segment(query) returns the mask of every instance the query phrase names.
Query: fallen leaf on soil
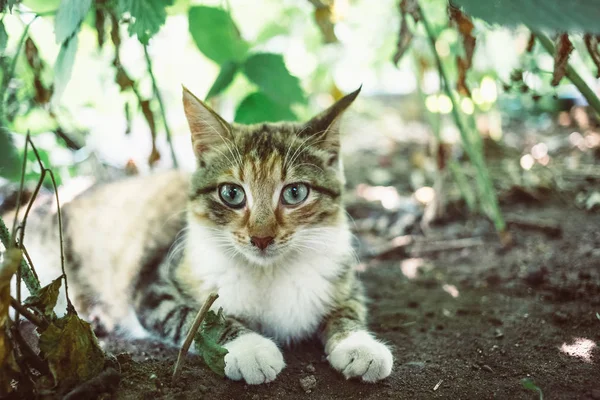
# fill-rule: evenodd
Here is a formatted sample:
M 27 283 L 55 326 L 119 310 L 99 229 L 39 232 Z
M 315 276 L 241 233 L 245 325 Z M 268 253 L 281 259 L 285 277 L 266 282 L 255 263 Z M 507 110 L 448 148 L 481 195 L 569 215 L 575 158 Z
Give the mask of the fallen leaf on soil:
M 213 311 L 208 311 L 201 328 L 195 336 L 194 341 L 196 349 L 201 355 L 207 366 L 214 372 L 221 376 L 224 376 L 225 363 L 224 359 L 228 351 L 223 347 L 218 344 L 218 340 L 226 326 L 223 314 L 221 307 L 216 315 Z
M 400 16 L 401 17 L 400 26 L 396 51 L 393 57 L 393 62 L 397 65 L 404 54 L 409 47 L 414 36 L 409 27 L 407 18 L 410 14 L 416 23 L 420 18 L 420 10 L 416 0 L 403 0 L 399 2 Z
M 0 395 L 8 394 L 11 390 L 10 382 L 12 378 L 18 370 L 14 357 L 11 343 L 6 333 L 6 326 L 9 321 L 8 311 L 10 302 L 10 283 L 12 278 L 21 262 L 22 254 L 20 250 L 12 248 L 5 253 L 5 258 L 0 267 Z
M 554 67 L 553 78 L 551 83 L 553 86 L 557 86 L 566 73 L 566 68 L 568 64 L 568 60 L 570 55 L 574 48 L 567 34 L 566 33 L 559 36 L 557 40 L 555 53 L 554 58 Z
M 42 288 L 35 294 L 28 297 L 23 303 L 23 305 L 30 307 L 41 314 L 52 319 L 55 315 L 53 310 L 56 305 L 62 280 L 62 275 L 46 286 Z
M 67 313 L 65 316 L 53 322 L 40 334 L 39 345 L 42 356 L 48 363 L 56 383 L 66 388 L 87 380 L 97 375 L 104 369 L 105 359 L 104 354 L 99 345 L 89 323 L 82 320 L 74 313 Z

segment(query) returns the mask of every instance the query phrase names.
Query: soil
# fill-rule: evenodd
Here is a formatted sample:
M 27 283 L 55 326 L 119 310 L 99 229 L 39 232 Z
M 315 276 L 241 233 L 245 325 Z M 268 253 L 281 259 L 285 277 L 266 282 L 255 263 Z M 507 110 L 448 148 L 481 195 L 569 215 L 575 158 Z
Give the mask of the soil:
M 123 399 L 155 398 L 262 399 L 423 399 L 435 398 L 458 399 L 538 399 L 541 395 L 523 387 L 521 380 L 529 377 L 548 399 L 600 399 L 600 350 L 592 344 L 600 342 L 600 271 L 600 215 L 587 213 L 558 203 L 541 206 L 516 205 L 508 210 L 511 214 L 552 220 L 562 228 L 562 238 L 549 238 L 546 233 L 511 229 L 515 245 L 509 250 L 501 250 L 486 220 L 475 218 L 447 223 L 433 229 L 430 235 L 449 239 L 468 235 L 478 227 L 487 232 L 484 245 L 460 250 L 446 251 L 415 258 L 368 262 L 362 276 L 370 297 L 370 328 L 393 348 L 395 363 L 392 375 L 380 384 L 367 384 L 352 380 L 348 381 L 329 367 L 317 342 L 307 342 L 284 351 L 287 366 L 273 383 L 260 386 L 250 386 L 220 378 L 205 367 L 197 356 L 188 356 L 181 379 L 174 385 L 169 382 L 177 350 L 152 341 L 134 341 L 113 337 L 103 338 L 106 348 L 119 355 L 123 377 L 116 398 Z M 317 385 L 308 393 L 301 387 L 301 379 L 314 376 Z M 423 266 L 412 280 L 404 274 L 402 264 L 410 276 L 410 264 Z M 581 355 L 569 354 L 570 346 Z

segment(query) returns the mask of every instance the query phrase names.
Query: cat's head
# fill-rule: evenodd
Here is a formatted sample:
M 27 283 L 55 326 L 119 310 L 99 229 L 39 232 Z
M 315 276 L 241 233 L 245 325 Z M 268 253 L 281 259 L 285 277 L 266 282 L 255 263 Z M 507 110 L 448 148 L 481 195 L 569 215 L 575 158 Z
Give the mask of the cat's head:
M 190 198 L 190 224 L 197 224 L 211 231 L 216 244 L 235 257 L 242 256 L 257 265 L 270 265 L 292 252 L 303 253 L 326 250 L 346 227 L 346 220 L 341 201 L 344 179 L 340 157 L 340 117 L 357 96 L 361 88 L 348 95 L 306 123 L 268 123 L 251 125 L 229 124 L 184 87 L 183 98 L 184 108 L 189 124 L 198 167 L 192 178 Z

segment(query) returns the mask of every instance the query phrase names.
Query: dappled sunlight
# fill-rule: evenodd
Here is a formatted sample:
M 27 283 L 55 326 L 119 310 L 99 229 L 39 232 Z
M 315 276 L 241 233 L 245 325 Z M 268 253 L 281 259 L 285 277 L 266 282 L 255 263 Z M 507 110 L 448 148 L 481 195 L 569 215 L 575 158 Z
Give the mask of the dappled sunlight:
M 448 284 L 444 284 L 442 287 L 442 289 L 454 298 L 460 297 L 459 296 L 459 292 L 455 285 Z
M 400 264 L 400 268 L 402 272 L 407 278 L 412 280 L 416 278 L 419 270 L 425 266 L 425 260 L 422 258 L 410 258 L 403 260 Z
M 592 363 L 592 352 L 597 346 L 595 342 L 589 339 L 583 338 L 576 338 L 572 344 L 563 343 L 560 349 L 562 352 L 570 356 L 582 359 L 585 362 Z
M 389 186 L 372 186 L 364 184 L 358 184 L 356 191 L 357 195 L 369 201 L 380 201 L 383 207 L 387 209 L 393 209 L 397 208 L 400 204 L 401 200 L 396 188 Z

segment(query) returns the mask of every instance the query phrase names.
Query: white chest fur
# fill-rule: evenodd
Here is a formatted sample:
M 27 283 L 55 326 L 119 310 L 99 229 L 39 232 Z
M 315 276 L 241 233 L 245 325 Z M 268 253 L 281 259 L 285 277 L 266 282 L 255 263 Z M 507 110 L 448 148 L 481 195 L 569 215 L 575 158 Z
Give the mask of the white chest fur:
M 218 290 L 219 298 L 215 303 L 214 308 L 223 307 L 225 314 L 244 319 L 252 328 L 282 343 L 287 343 L 307 337 L 314 333 L 331 304 L 335 278 L 344 267 L 341 262 L 350 249 L 348 232 L 345 228 L 332 233 L 332 240 L 322 246 L 313 247 L 311 251 L 291 253 L 289 257 L 277 264 L 268 267 L 252 265 L 237 257 L 232 258 L 210 240 L 210 234 L 201 227 L 190 227 L 188 252 L 190 252 L 195 277 L 202 282 L 203 290 Z

